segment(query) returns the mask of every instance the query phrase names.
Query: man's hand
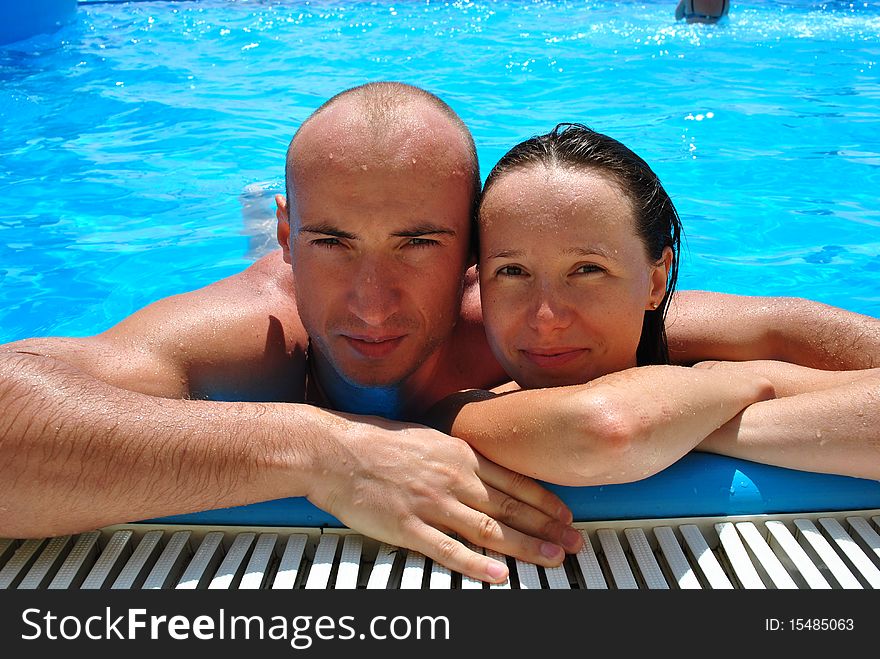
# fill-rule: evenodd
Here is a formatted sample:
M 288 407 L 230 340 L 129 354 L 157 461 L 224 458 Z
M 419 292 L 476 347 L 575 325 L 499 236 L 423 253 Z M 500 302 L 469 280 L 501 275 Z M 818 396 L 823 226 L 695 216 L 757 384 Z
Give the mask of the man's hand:
M 489 461 L 463 441 L 420 425 L 391 422 L 377 417 L 367 424 L 352 417 L 353 429 L 338 435 L 339 439 L 318 458 L 321 468 L 307 498 L 348 526 L 381 541 L 418 551 L 453 570 L 487 582 L 502 582 L 508 575 L 507 565 L 467 549 L 454 535 L 498 552 L 545 566 L 559 566 L 566 551 L 574 553 L 583 545 L 581 535 L 571 527 L 572 513 L 558 497 L 533 480 Z

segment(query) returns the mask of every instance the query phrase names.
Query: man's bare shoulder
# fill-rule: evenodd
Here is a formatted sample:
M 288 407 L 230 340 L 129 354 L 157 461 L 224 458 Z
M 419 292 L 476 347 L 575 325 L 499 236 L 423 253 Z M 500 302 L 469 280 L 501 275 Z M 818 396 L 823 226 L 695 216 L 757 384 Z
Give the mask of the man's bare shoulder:
M 461 315 L 464 322 L 474 325 L 479 325 L 482 329 L 482 316 L 479 283 L 476 268 L 472 267 L 466 271 L 461 308 Z
M 304 353 L 307 337 L 297 312 L 290 267 L 284 263 L 279 250 L 263 257 L 242 271 L 201 288 L 157 301 L 125 319 L 97 338 L 125 346 L 149 346 L 156 359 L 169 364 L 183 373 L 188 385 L 189 395 L 195 397 L 245 399 L 266 398 L 274 400 L 296 398 L 301 388 L 296 381 L 304 372 Z
M 210 328 L 213 336 L 221 336 L 227 322 L 238 324 L 274 316 L 279 318 L 286 324 L 294 319 L 298 322 L 290 268 L 282 260 L 279 252 L 265 256 L 241 271 L 200 288 L 161 299 L 147 306 L 108 330 L 105 334 L 127 333 L 134 329 L 139 334 L 145 331 L 163 332 L 170 328 L 164 326 L 165 322 L 174 321 L 177 331 L 198 331 Z M 203 337 L 210 342 L 211 337 Z
M 483 323 L 478 280 L 475 269 L 471 267 L 466 274 L 460 316 L 450 346 L 449 364 L 451 368 L 451 377 L 457 389 L 478 388 L 491 388 L 508 379 L 506 375 L 492 353 L 486 337 Z

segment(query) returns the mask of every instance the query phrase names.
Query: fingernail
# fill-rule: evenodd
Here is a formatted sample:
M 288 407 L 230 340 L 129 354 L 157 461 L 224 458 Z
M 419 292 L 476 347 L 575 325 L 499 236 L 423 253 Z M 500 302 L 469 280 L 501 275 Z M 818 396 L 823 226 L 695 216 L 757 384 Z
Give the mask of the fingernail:
M 543 542 L 540 547 L 540 551 L 545 557 L 553 559 L 561 559 L 564 555 L 564 551 L 558 546 L 554 544 L 546 542 Z
M 566 529 L 562 538 L 564 547 L 574 552 L 579 550 L 582 542 L 582 538 L 580 533 L 573 529 Z
M 495 561 L 492 561 L 487 564 L 486 572 L 490 579 L 496 581 L 500 581 L 507 577 L 508 573 L 507 567 Z
M 565 524 L 570 524 L 573 520 L 573 516 L 571 511 L 568 507 L 564 505 L 560 505 L 557 511 L 557 518 Z

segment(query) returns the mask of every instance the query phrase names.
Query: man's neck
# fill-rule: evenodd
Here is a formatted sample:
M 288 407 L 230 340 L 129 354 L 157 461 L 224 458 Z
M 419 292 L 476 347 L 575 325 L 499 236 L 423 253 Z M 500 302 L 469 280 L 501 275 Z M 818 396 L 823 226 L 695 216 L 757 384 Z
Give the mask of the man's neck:
M 313 386 L 321 392 L 322 402 L 335 410 L 355 414 L 376 415 L 395 420 L 417 420 L 438 398 L 432 384 L 436 379 L 436 370 L 441 362 L 441 350 L 438 349 L 413 373 L 403 380 L 390 386 L 364 386 L 353 383 L 340 376 L 329 361 L 323 358 L 319 352 L 313 351 L 309 357 L 311 361 L 309 377 L 316 379 Z

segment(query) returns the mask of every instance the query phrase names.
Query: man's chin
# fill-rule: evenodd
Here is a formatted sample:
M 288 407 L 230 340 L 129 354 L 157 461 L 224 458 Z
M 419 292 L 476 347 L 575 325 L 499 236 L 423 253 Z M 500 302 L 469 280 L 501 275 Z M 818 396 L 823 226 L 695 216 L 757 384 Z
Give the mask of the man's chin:
M 404 369 L 397 365 L 353 363 L 338 364 L 343 378 L 351 385 L 362 388 L 390 388 L 400 385 L 415 369 Z

